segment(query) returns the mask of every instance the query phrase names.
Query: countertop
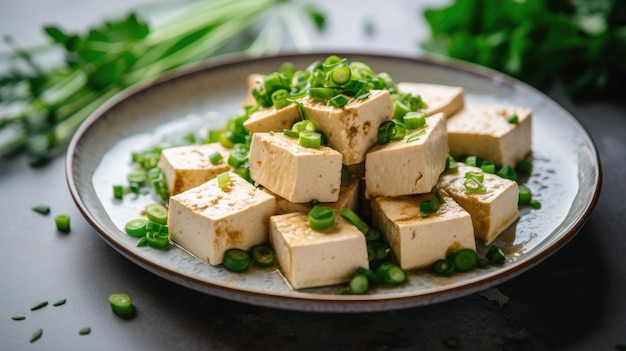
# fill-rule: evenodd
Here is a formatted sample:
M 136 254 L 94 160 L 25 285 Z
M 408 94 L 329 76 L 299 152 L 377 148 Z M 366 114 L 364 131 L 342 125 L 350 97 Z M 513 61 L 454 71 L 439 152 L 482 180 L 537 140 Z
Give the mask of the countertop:
M 32 167 L 19 155 L 0 159 L 0 212 L 2 220 L 0 256 L 0 350 L 187 350 L 417 350 L 615 350 L 626 344 L 626 244 L 625 227 L 626 161 L 626 107 L 613 102 L 595 101 L 578 104 L 565 95 L 561 86 L 557 84 L 547 94 L 573 115 L 587 131 L 595 142 L 603 167 L 602 192 L 594 211 L 580 231 L 568 244 L 534 268 L 487 291 L 432 305 L 392 311 L 365 313 L 312 313 L 260 307 L 205 295 L 161 278 L 137 266 L 109 246 L 83 218 L 71 198 L 65 178 L 65 158 L 62 154 L 43 167 Z M 340 22 L 341 10 L 333 10 L 329 0 L 319 4 L 329 8 L 329 26 L 325 32 L 311 35 L 311 49 L 349 49 L 389 54 L 419 55 L 418 41 L 427 33 L 419 14 L 420 6 L 407 1 L 389 1 L 380 15 L 374 6 L 362 6 Z M 45 23 L 56 21 L 80 28 L 107 16 L 124 12 L 129 5 L 121 1 L 43 1 L 29 0 L 0 4 L 0 35 L 13 34 L 27 44 L 42 40 L 35 30 Z M 137 312 L 133 319 L 123 319 L 112 314 L 107 299 L 110 293 L 124 291 L 133 297 Z M 57 233 L 53 217 L 61 212 L 71 216 L 71 233 Z M 50 205 L 52 213 L 46 217 L 35 213 L 30 208 L 40 204 Z M 363 36 L 362 23 L 373 20 L 376 30 L 373 36 Z M 29 343 L 30 335 L 38 328 L 43 328 L 43 336 L 34 343 Z M 40 310 L 30 311 L 32 306 L 45 299 L 51 304 Z M 82 327 L 91 327 L 90 335 L 78 335 Z M 51 303 L 66 298 L 65 305 L 54 307 Z M 10 317 L 22 314 L 28 318 L 16 322 Z M 336 39 L 338 31 L 344 33 L 341 40 Z

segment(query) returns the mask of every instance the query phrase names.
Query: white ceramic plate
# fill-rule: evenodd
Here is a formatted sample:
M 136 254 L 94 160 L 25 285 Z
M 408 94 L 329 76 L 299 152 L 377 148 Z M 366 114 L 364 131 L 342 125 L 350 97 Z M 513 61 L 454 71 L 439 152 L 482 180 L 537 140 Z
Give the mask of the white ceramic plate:
M 246 274 L 230 273 L 222 268 L 208 265 L 175 246 L 165 251 L 135 246 L 137 239 L 124 234 L 123 227 L 127 220 L 138 217 L 144 205 L 153 200 L 148 196 L 137 198 L 128 195 L 122 202 L 112 199 L 112 185 L 125 182 L 126 175 L 131 168 L 130 158 L 131 152 L 145 149 L 163 137 L 201 128 L 220 127 L 238 112 L 246 91 L 246 76 L 251 73 L 268 73 L 276 71 L 282 62 L 291 61 L 298 68 L 304 68 L 317 59 L 325 59 L 326 53 L 265 57 L 256 59 L 228 58 L 166 76 L 151 84 L 126 91 L 110 101 L 89 118 L 75 134 L 67 153 L 67 175 L 70 191 L 79 209 L 107 243 L 132 261 L 151 272 L 181 285 L 209 294 L 246 303 L 295 310 L 349 312 L 386 310 L 430 304 L 463 296 L 497 285 L 533 267 L 565 244 L 581 229 L 598 199 L 600 188 L 601 170 L 596 150 L 588 134 L 570 114 L 541 93 L 513 79 L 475 66 L 453 62 L 442 63 L 433 60 L 350 53 L 340 56 L 367 63 L 377 72 L 388 72 L 395 81 L 419 82 L 461 86 L 465 89 L 466 103 L 489 102 L 522 106 L 533 109 L 533 146 L 534 170 L 527 183 L 543 206 L 540 210 L 523 209 L 521 218 L 498 238 L 496 243 L 505 249 L 508 259 L 504 266 L 441 278 L 425 273 L 411 273 L 407 284 L 399 287 L 374 289 L 367 295 L 353 296 L 336 294 L 342 287 L 337 286 L 296 291 L 290 288 L 278 271 L 254 269 Z

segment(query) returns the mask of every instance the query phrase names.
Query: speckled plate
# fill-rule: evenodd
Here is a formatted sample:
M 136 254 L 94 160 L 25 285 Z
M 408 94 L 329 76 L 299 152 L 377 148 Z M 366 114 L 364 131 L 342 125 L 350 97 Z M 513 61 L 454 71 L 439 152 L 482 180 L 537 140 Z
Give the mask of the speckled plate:
M 395 81 L 419 82 L 461 86 L 465 89 L 466 103 L 491 102 L 522 106 L 533 109 L 533 146 L 534 170 L 527 182 L 543 206 L 540 210 L 522 209 L 521 218 L 500 236 L 496 243 L 505 249 L 508 261 L 502 266 L 441 278 L 424 272 L 411 273 L 407 284 L 399 287 L 374 289 L 367 295 L 355 296 L 339 295 L 339 286 L 299 290 L 292 290 L 278 271 L 254 269 L 244 274 L 235 274 L 203 262 L 176 246 L 164 251 L 136 246 L 137 239 L 124 234 L 123 227 L 127 220 L 137 217 L 146 203 L 154 201 L 150 196 L 127 196 L 121 201 L 112 199 L 112 184 L 124 183 L 130 167 L 130 152 L 143 150 L 159 140 L 202 128 L 220 127 L 238 112 L 246 91 L 246 76 L 251 73 L 269 73 L 277 70 L 282 61 L 291 61 L 300 69 L 317 59 L 325 59 L 327 53 L 312 53 L 266 57 L 254 59 L 228 57 L 202 66 L 168 75 L 148 85 L 131 89 L 117 96 L 91 116 L 76 133 L 68 150 L 66 171 L 70 191 L 80 211 L 107 243 L 141 267 L 175 283 L 209 294 L 246 303 L 295 310 L 349 312 L 389 310 L 436 303 L 474 293 L 502 283 L 538 264 L 568 242 L 582 227 L 596 203 L 600 192 L 601 170 L 595 146 L 587 133 L 569 113 L 544 95 L 522 83 L 491 71 L 456 62 L 441 62 L 424 59 L 350 53 L 341 56 L 367 63 L 377 72 L 388 72 Z

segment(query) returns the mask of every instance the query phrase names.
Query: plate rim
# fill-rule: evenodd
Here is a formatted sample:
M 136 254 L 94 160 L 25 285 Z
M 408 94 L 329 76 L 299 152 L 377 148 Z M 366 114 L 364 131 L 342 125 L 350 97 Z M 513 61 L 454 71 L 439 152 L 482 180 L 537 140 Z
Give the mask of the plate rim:
M 288 52 L 252 57 L 241 54 L 224 55 L 194 66 L 171 71 L 151 81 L 125 89 L 103 104 L 86 119 L 75 132 L 68 146 L 65 165 L 66 181 L 72 198 L 80 213 L 105 242 L 132 262 L 153 273 L 176 284 L 218 297 L 261 306 L 291 310 L 325 312 L 355 312 L 376 311 L 407 308 L 441 302 L 468 295 L 494 286 L 513 278 L 537 265 L 567 244 L 582 228 L 589 218 L 599 199 L 602 186 L 602 168 L 596 144 L 587 131 L 573 115 L 554 100 L 542 92 L 521 81 L 500 72 L 478 65 L 447 58 L 347 51 L 331 52 L 325 50 L 302 53 Z M 275 292 L 267 293 L 239 289 L 223 284 L 207 282 L 192 275 L 176 271 L 158 264 L 137 254 L 129 247 L 122 245 L 111 237 L 98 223 L 98 219 L 93 216 L 79 193 L 74 175 L 74 159 L 80 140 L 98 120 L 117 105 L 146 90 L 200 73 L 230 66 L 244 65 L 253 61 L 269 61 L 308 57 L 315 58 L 324 57 L 332 54 L 342 56 L 358 56 L 375 58 L 383 60 L 398 60 L 437 66 L 446 69 L 452 69 L 493 81 L 502 81 L 506 84 L 518 87 L 540 97 L 543 102 L 550 104 L 557 108 L 586 139 L 589 144 L 596 176 L 590 202 L 586 204 L 580 216 L 556 241 L 520 263 L 496 270 L 480 277 L 459 283 L 440 291 L 432 291 L 417 295 L 406 293 L 374 295 L 329 295 L 319 294 L 287 295 Z

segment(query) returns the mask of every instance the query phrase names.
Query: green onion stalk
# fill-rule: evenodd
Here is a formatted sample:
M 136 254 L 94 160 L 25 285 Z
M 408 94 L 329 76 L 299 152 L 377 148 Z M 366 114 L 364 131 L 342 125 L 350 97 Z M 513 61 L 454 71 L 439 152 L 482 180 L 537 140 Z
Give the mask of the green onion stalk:
M 40 47 L 28 50 L 17 47 L 9 36 L 4 41 L 12 50 L 12 54 L 0 56 L 0 60 L 7 61 L 9 69 L 0 76 L 0 155 L 25 150 L 30 164 L 39 165 L 63 151 L 74 133 L 81 123 L 107 100 L 129 87 L 151 81 L 168 71 L 195 64 L 226 52 L 242 51 L 253 56 L 276 50 L 272 33 L 281 32 L 277 26 L 284 25 L 293 37 L 294 44 L 302 43 L 303 24 L 293 18 L 301 14 L 308 15 L 319 29 L 323 26 L 323 14 L 311 5 L 287 0 L 201 0 L 183 5 L 174 17 L 152 28 L 133 12 L 119 20 L 109 21 L 91 28 L 83 34 L 67 33 L 55 25 L 43 28 L 51 43 L 49 50 L 62 48 L 65 58 L 60 66 L 43 68 L 37 63 L 35 56 L 43 53 Z M 261 25 L 258 37 L 247 35 Z

